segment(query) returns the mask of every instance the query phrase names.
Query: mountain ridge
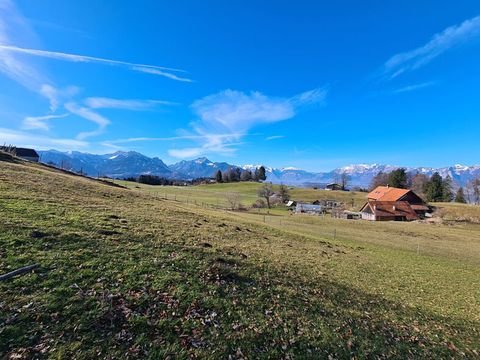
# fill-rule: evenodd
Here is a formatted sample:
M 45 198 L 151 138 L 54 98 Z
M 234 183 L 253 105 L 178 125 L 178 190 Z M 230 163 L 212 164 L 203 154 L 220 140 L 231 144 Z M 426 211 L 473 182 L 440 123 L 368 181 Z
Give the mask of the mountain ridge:
M 236 165 L 225 162 L 214 162 L 205 157 L 189 160 L 183 160 L 167 166 L 159 157 L 149 157 L 134 151 L 118 151 L 110 154 L 98 155 L 75 151 L 67 152 L 62 152 L 55 150 L 39 151 L 42 162 L 51 163 L 76 171 L 81 171 L 92 176 L 106 176 L 116 178 L 136 177 L 143 174 L 155 175 L 168 178 L 189 179 L 204 177 L 213 177 L 218 170 L 223 172 L 231 168 L 240 168 L 246 170 L 251 170 L 263 165 Z M 388 172 L 400 168 L 404 168 L 411 173 L 420 173 L 430 176 L 436 171 L 443 177 L 450 176 L 456 186 L 464 186 L 475 177 L 480 177 L 480 165 L 469 166 L 458 164 L 447 167 L 438 168 L 428 167 L 412 167 L 378 164 L 351 164 L 326 172 L 311 172 L 294 167 L 276 168 L 265 166 L 268 181 L 300 186 L 311 185 L 323 185 L 330 182 L 334 182 L 343 172 L 350 176 L 350 186 L 368 187 L 374 176 L 381 172 Z

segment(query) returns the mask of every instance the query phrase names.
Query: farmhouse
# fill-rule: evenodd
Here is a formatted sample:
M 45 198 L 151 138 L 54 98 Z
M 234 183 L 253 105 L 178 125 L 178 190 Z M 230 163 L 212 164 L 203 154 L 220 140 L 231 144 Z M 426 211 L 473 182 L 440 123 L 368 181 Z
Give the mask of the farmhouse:
M 0 150 L 6 152 L 23 159 L 35 162 L 39 162 L 39 156 L 37 152 L 33 149 L 25 148 L 20 148 L 12 146 L 0 146 Z
M 408 202 L 411 208 L 416 212 L 419 217 L 424 217 L 426 213 L 430 212 L 430 209 L 422 198 L 416 194 L 411 190 L 407 189 L 403 189 L 386 186 L 379 186 L 368 194 L 368 200 L 371 201 L 393 202 L 400 201 L 404 201 Z
M 368 202 L 364 205 L 360 211 L 362 214 L 362 219 L 377 221 L 387 221 L 391 220 L 398 221 L 407 221 L 416 220 L 424 217 L 430 210 L 426 203 L 416 194 L 412 190 L 396 188 L 387 186 L 379 186 L 368 194 Z
M 330 183 L 325 186 L 325 190 L 331 190 L 329 191 L 338 190 L 342 190 L 342 186 L 340 184 L 334 183 Z

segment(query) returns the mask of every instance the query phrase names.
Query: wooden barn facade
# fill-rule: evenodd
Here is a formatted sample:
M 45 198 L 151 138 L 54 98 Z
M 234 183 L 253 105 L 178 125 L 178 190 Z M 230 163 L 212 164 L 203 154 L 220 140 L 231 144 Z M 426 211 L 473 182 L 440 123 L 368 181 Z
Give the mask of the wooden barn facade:
M 410 221 L 424 218 L 426 213 L 430 213 L 430 209 L 422 198 L 409 189 L 403 189 L 386 186 L 379 186 L 368 194 L 368 202 L 361 208 L 362 219 L 374 221 Z
M 367 202 L 360 211 L 361 213 L 362 219 L 366 220 L 377 221 L 407 221 L 418 220 L 419 218 L 418 214 L 415 212 L 407 201 L 372 201 Z

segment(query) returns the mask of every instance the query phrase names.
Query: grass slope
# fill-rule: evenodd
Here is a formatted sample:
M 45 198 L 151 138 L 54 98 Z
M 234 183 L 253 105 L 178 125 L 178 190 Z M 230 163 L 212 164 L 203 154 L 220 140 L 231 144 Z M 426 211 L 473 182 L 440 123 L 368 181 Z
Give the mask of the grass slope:
M 196 203 L 198 205 L 205 204 L 223 208 L 229 206 L 226 195 L 230 193 L 239 193 L 242 204 L 249 208 L 258 198 L 257 191 L 262 185 L 256 182 L 225 183 L 193 186 L 154 186 L 125 181 L 114 180 L 116 184 L 120 184 L 129 188 L 143 191 L 157 196 L 163 198 L 174 199 L 183 202 Z M 291 198 L 297 201 L 311 202 L 317 200 L 323 199 L 336 200 L 345 203 L 346 207 L 358 210 L 363 206 L 366 200 L 366 193 L 337 191 L 315 190 L 311 188 L 302 188 L 292 187 L 290 190 Z M 274 191 L 278 191 L 278 185 L 273 186 Z
M 218 211 L 173 200 L 163 200 L 156 194 L 144 189 L 127 190 L 58 172 L 39 165 L 9 162 L 0 161 L 0 274 L 37 261 L 42 268 L 35 273 L 0 283 L 0 355 L 9 358 L 229 358 L 346 358 L 383 357 L 398 358 L 479 357 L 479 257 L 467 249 L 480 248 L 478 228 L 418 228 L 384 224 L 378 229 L 357 223 L 307 217 L 291 218 L 287 216 L 267 217 L 265 223 L 255 214 Z M 444 247 L 426 246 L 419 255 L 408 246 L 394 244 L 418 236 L 430 243 L 445 238 L 466 242 L 453 257 Z M 329 235 L 332 228 L 339 229 L 335 240 Z M 252 189 L 243 196 L 255 196 Z

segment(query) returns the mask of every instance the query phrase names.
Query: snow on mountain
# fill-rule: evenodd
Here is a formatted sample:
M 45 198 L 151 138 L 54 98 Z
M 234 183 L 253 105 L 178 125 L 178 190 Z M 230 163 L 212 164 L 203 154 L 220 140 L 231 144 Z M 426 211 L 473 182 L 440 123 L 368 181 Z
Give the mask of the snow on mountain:
M 217 171 L 225 171 L 232 167 L 237 167 L 224 162 L 213 162 L 206 158 L 202 157 L 194 160 L 188 161 L 184 160 L 177 163 L 169 166 L 170 170 L 181 177 L 186 179 L 190 179 L 204 177 L 214 177 Z
M 92 176 L 100 175 L 120 178 L 133 177 L 143 174 L 150 174 L 169 178 L 184 179 L 190 179 L 202 177 L 214 177 L 217 170 L 226 171 L 234 166 L 247 170 L 254 170 L 262 165 L 251 164 L 240 166 L 229 164 L 225 162 L 213 162 L 204 157 L 188 161 L 184 160 L 168 166 L 158 158 L 151 158 L 134 151 L 126 152 L 119 151 L 112 154 L 98 155 L 76 152 L 61 152 L 53 150 L 39 152 L 43 163 L 51 163 L 71 170 L 80 171 Z M 341 174 L 346 173 L 349 177 L 350 186 L 368 187 L 374 176 L 381 172 L 389 172 L 398 168 L 398 166 L 375 164 L 353 164 L 326 172 L 310 172 L 293 167 L 275 168 L 265 166 L 267 181 L 274 183 L 281 183 L 300 186 L 311 185 L 322 186 L 328 183 L 338 181 Z M 450 176 L 456 186 L 463 186 L 476 177 L 480 177 L 480 165 L 468 166 L 456 164 L 450 167 L 438 168 L 421 167 L 415 168 L 406 168 L 407 172 L 414 174 L 421 173 L 430 176 L 436 171 L 443 177 Z
M 40 151 L 41 161 L 45 163 L 51 163 L 55 165 L 69 170 L 80 171 L 91 176 L 107 176 L 117 178 L 135 177 L 142 174 L 150 174 L 165 177 L 171 177 L 172 173 L 163 161 L 158 158 L 150 158 L 137 152 L 118 152 L 111 154 L 99 155 L 77 152 L 61 152 L 53 150 L 47 151 Z

